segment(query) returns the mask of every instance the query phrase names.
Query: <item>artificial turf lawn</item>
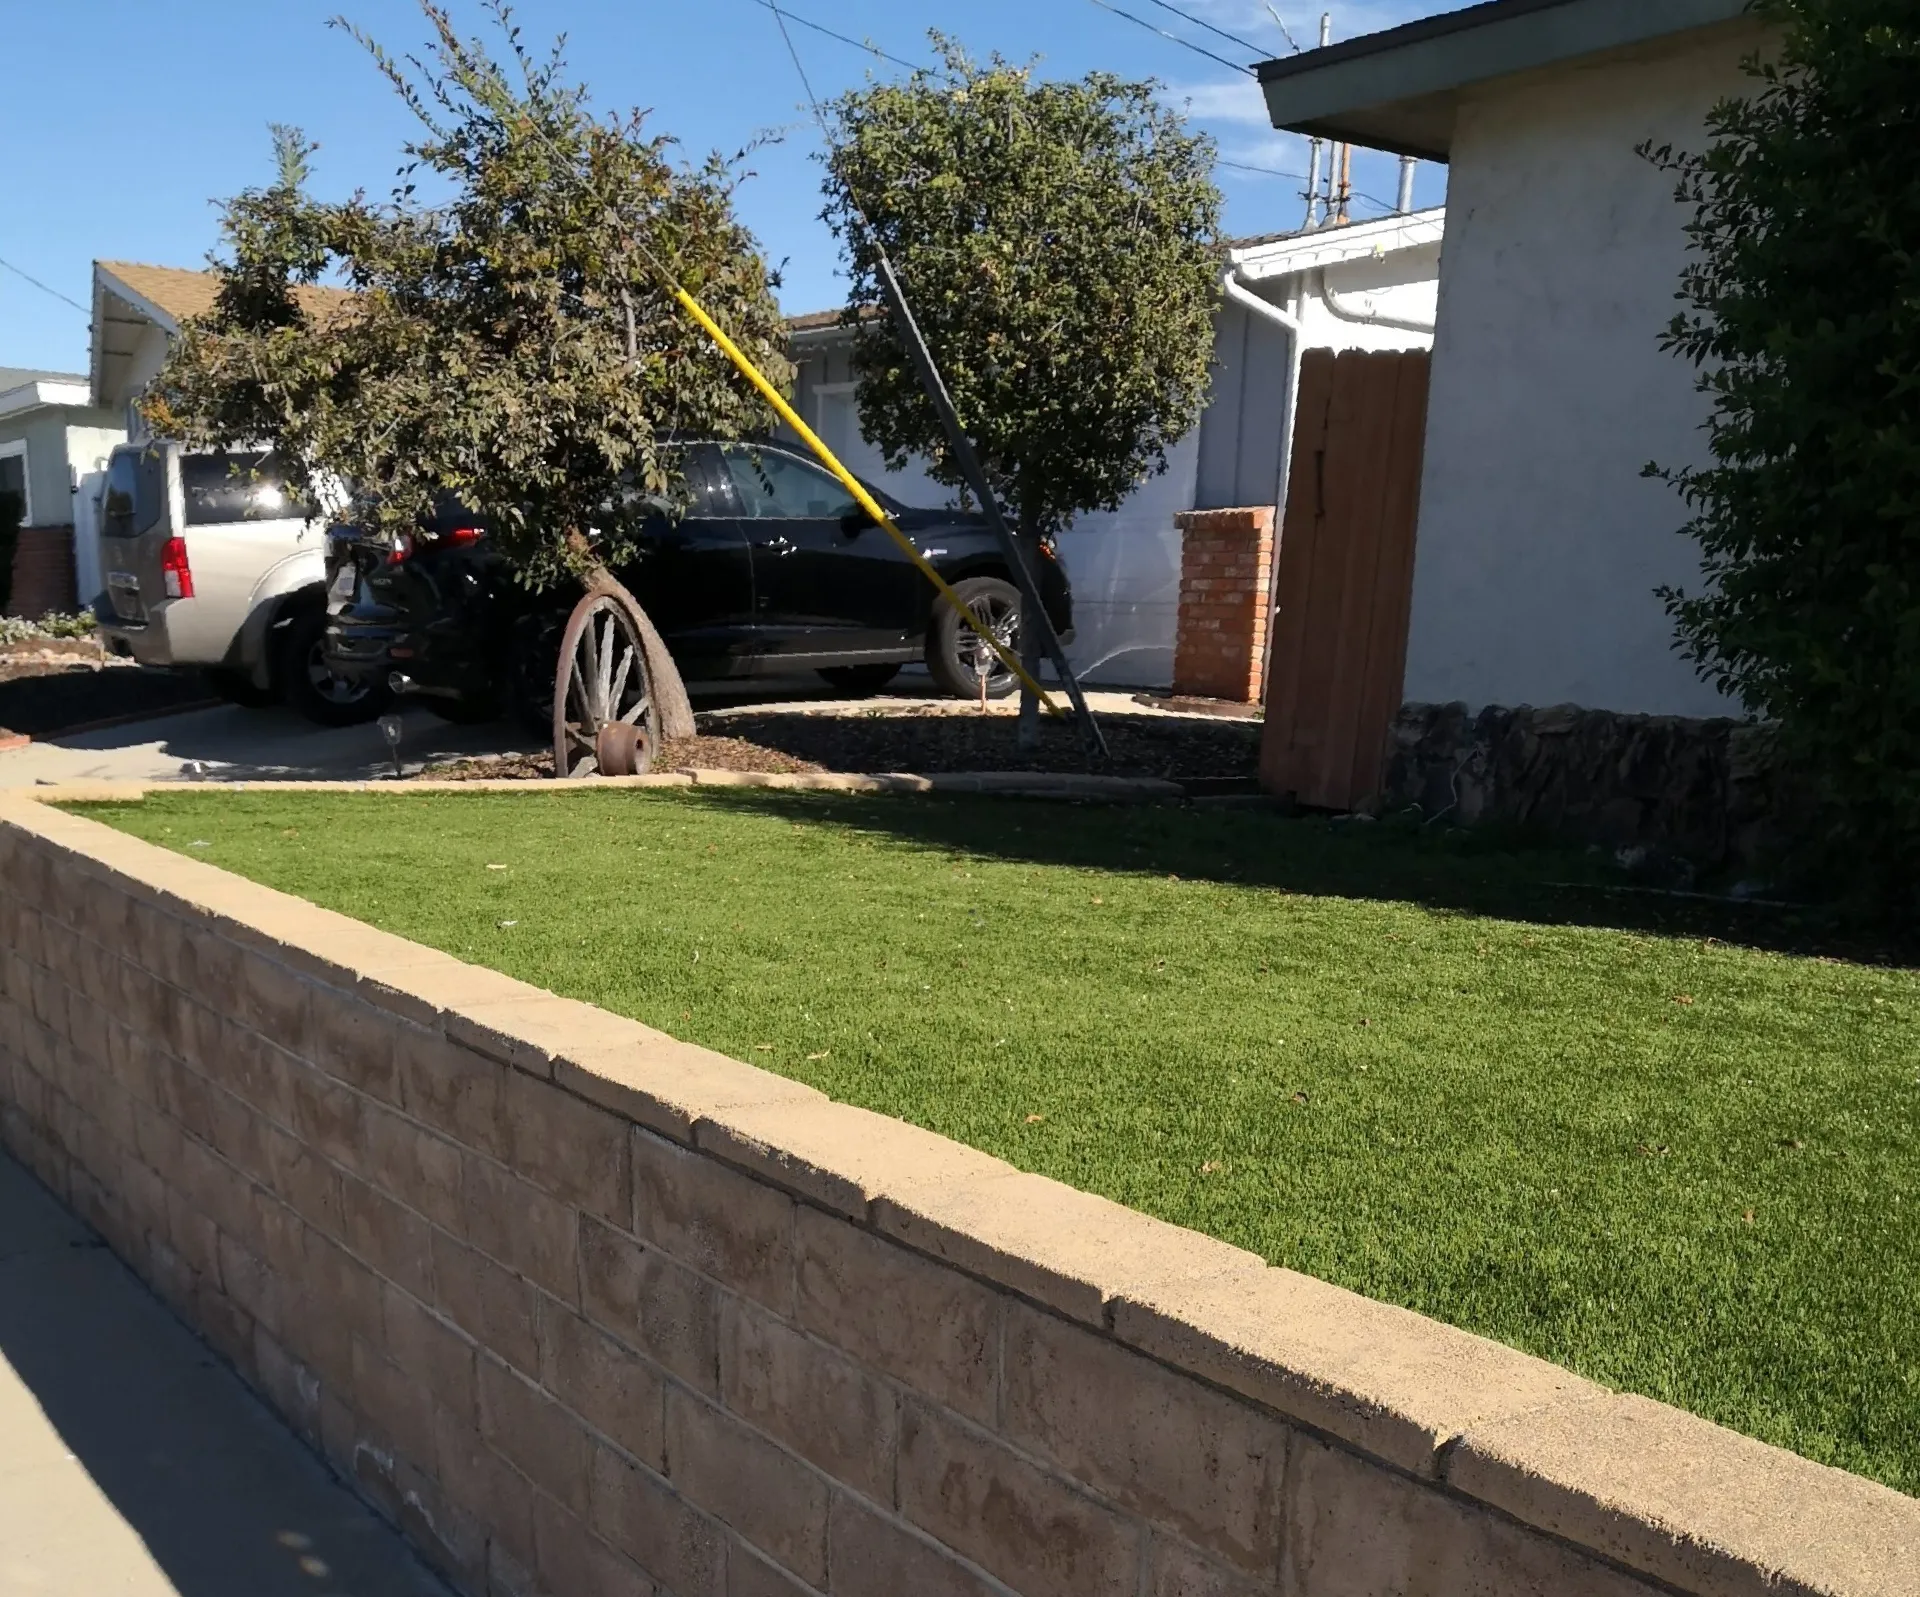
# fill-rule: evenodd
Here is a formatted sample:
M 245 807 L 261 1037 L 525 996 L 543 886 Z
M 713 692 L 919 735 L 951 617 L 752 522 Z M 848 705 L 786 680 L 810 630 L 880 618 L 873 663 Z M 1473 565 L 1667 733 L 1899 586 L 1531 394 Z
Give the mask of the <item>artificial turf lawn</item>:
M 1265 815 L 806 795 L 624 791 L 528 795 L 168 795 L 86 811 L 128 831 L 553 990 L 585 999 L 1378 1298 L 1404 1305 L 1920 1495 L 1920 977 L 1913 970 L 1762 951 L 1778 928 L 1752 918 L 1657 931 L 1631 917 L 1667 913 L 1662 900 L 1541 885 L 1595 870 L 1581 858 Z

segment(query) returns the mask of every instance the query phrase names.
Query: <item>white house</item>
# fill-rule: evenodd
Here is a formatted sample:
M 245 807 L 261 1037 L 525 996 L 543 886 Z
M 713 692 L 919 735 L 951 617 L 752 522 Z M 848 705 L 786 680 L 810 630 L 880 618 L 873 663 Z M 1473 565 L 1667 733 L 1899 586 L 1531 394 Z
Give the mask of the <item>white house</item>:
M 1085 515 L 1062 537 L 1060 547 L 1075 590 L 1076 637 L 1068 655 L 1089 681 L 1162 688 L 1172 680 L 1180 569 L 1180 536 L 1172 519 L 1180 510 L 1282 503 L 1300 353 L 1307 348 L 1425 349 L 1431 341 L 1445 212 L 1433 210 L 1349 225 L 1235 241 L 1223 256 L 1212 393 L 1201 423 L 1172 453 L 1167 473 L 1144 482 L 1119 510 Z M 835 312 L 792 319 L 796 408 L 850 467 L 909 503 L 944 504 L 951 494 L 917 470 L 891 474 L 860 433 L 849 344 Z
M 1644 141 L 1698 149 L 1714 102 L 1751 87 L 1739 64 L 1768 39 L 1740 0 L 1496 0 L 1260 66 L 1268 108 L 1275 126 L 1449 163 L 1448 230 L 1442 256 L 1404 684 L 1406 701 L 1481 706 L 1572 703 L 1599 710 L 1706 716 L 1730 707 L 1673 649 L 1673 628 L 1655 589 L 1699 582 L 1695 547 L 1678 533 L 1686 512 L 1669 488 L 1642 475 L 1647 462 L 1678 466 L 1701 459 L 1707 401 L 1695 391 L 1693 370 L 1657 346 L 1675 304 L 1686 245 L 1674 181 L 1635 152 Z
M 86 490 L 113 447 L 126 436 L 116 413 L 95 407 L 86 379 L 80 375 L 0 368 L 0 490 L 19 495 L 23 514 L 14 560 L 10 609 L 14 614 L 38 615 L 50 610 L 70 610 L 94 598 L 98 572 L 75 571 L 75 550 L 92 547 L 91 496 Z

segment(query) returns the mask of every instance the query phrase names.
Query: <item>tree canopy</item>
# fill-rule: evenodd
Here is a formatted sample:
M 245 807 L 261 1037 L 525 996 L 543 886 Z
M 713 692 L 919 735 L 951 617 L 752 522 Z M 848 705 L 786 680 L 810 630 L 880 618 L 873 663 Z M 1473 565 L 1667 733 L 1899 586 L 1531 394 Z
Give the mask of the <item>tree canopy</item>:
M 895 469 L 923 456 L 934 479 L 958 487 L 962 480 L 934 411 L 879 307 L 878 252 L 883 247 L 896 269 L 993 489 L 1028 537 L 1052 536 L 1085 511 L 1114 508 L 1146 477 L 1165 470 L 1168 452 L 1197 421 L 1207 393 L 1219 269 L 1215 254 L 1221 200 L 1211 178 L 1213 146 L 1158 99 L 1155 86 L 1098 72 L 1078 81 L 1049 81 L 997 57 L 978 65 L 953 41 L 933 35 L 943 65 L 903 83 L 872 84 L 835 101 L 827 163 L 827 218 L 844 244 L 853 278 L 846 323 L 853 327 L 862 429 Z
M 1712 399 L 1707 465 L 1669 472 L 1694 514 L 1686 529 L 1703 550 L 1705 584 L 1666 595 L 1684 653 L 1751 712 L 1778 720 L 1786 751 L 1819 777 L 1844 808 L 1854 842 L 1869 844 L 1876 872 L 1920 883 L 1920 164 L 1920 14 L 1909 0 L 1758 0 L 1758 13 L 1783 26 L 1777 57 L 1749 63 L 1756 91 L 1719 105 L 1708 120 L 1709 146 L 1700 153 L 1651 152 L 1677 173 L 1693 252 L 1666 345 L 1700 368 L 1700 389 Z
M 426 57 L 396 57 L 354 32 L 421 124 L 389 199 L 323 203 L 306 192 L 309 145 L 296 130 L 276 127 L 277 179 L 226 204 L 213 310 L 184 327 L 144 407 L 154 431 L 194 444 L 270 443 L 302 488 L 331 477 L 356 484 L 375 523 L 403 530 L 444 492 L 487 514 L 495 541 L 534 586 L 623 561 L 646 513 L 633 490 L 670 496 L 679 483 L 669 443 L 675 433 L 741 437 L 767 429 L 764 404 L 668 296 L 667 275 L 689 289 L 777 383 L 791 378 L 772 274 L 732 206 L 742 156 L 688 165 L 638 111 L 596 118 L 584 90 L 568 81 L 562 52 L 531 53 L 503 3 L 490 6 L 506 47 L 497 61 L 482 41 L 460 35 L 444 7 L 421 0 L 433 43 Z M 350 300 L 317 297 L 310 288 L 332 277 L 354 292 Z

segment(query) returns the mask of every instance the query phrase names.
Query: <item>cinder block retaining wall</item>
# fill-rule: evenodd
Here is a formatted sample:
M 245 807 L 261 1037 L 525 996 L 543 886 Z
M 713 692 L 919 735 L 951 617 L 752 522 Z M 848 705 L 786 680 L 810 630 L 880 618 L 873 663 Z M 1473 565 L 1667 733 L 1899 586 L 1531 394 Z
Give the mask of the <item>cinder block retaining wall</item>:
M 575 1002 L 551 996 L 57 811 L 15 802 L 0 817 L 0 1121 L 7 1143 L 467 1592 L 696 1597 L 1068 1597 L 1361 1597 L 1365 1594 L 1911 1594 L 1920 1588 L 1920 1503 L 1402 1311 L 1383 1307 Z

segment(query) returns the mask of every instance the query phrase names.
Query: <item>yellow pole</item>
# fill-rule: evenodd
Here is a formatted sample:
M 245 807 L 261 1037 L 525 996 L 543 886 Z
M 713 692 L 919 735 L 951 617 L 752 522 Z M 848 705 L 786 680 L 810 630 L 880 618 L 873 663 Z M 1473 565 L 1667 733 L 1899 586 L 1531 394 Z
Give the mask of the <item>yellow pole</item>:
M 838 479 L 864 511 L 885 530 L 927 578 L 1018 679 L 1055 716 L 1063 713 L 1008 649 L 980 621 L 898 527 L 860 481 L 845 468 L 778 391 L 684 288 L 675 284 L 672 290 L 678 302 L 699 324 L 824 465 Z

